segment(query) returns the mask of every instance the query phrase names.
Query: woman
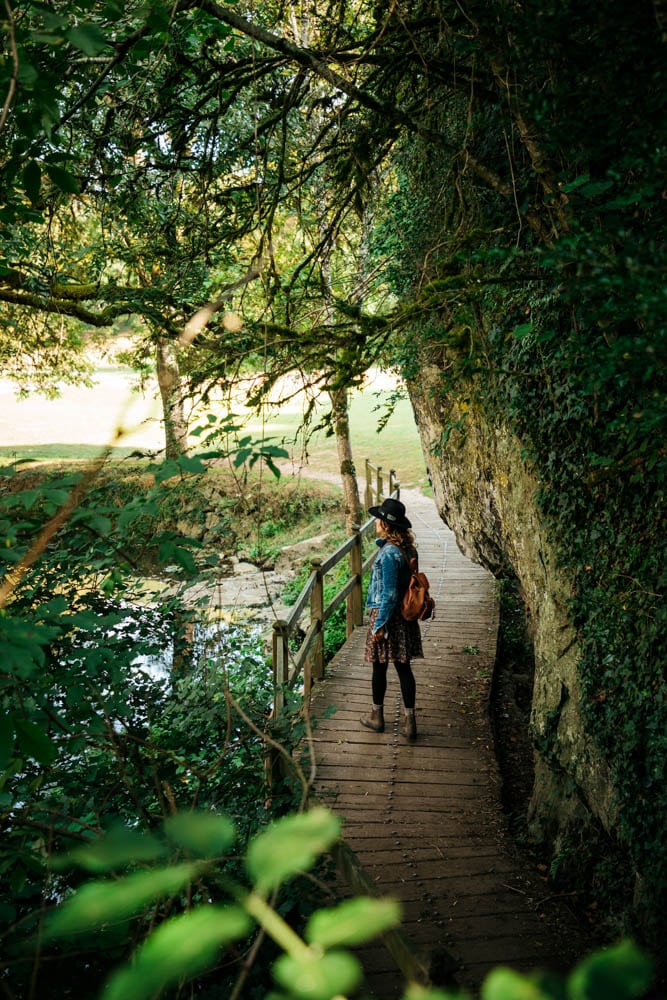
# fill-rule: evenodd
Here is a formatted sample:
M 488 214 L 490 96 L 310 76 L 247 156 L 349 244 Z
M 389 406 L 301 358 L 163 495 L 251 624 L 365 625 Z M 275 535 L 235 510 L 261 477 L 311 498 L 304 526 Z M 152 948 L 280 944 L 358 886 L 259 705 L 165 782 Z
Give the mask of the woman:
M 387 673 L 389 658 L 393 661 L 399 680 L 405 709 L 400 731 L 409 741 L 416 738 L 415 702 L 416 686 L 411 666 L 411 659 L 424 658 L 419 623 L 404 620 L 401 615 L 401 602 L 410 580 L 409 559 L 416 555 L 415 542 L 403 503 L 393 498 L 386 498 L 380 507 L 371 507 L 368 512 L 376 518 L 376 531 L 379 550 L 373 566 L 366 604 L 370 612 L 364 660 L 372 664 L 372 708 L 369 715 L 360 719 L 361 724 L 372 731 L 380 733 L 384 731 L 384 718 L 383 707 L 387 684 Z

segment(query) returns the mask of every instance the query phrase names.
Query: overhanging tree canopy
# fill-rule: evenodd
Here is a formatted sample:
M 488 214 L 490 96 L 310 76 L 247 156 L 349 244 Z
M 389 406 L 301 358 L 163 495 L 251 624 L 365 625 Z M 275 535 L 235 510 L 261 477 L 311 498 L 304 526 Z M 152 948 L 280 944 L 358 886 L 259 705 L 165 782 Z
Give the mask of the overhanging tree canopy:
M 443 398 L 461 392 L 514 429 L 545 482 L 542 502 L 581 597 L 577 623 L 585 637 L 590 725 L 618 780 L 624 842 L 639 870 L 653 872 L 656 900 L 667 882 L 667 861 L 657 836 L 660 810 L 639 808 L 632 789 L 652 785 L 664 759 L 662 692 L 652 651 L 664 631 L 654 539 L 643 524 L 664 518 L 666 301 L 664 285 L 665 70 L 662 8 L 645 0 L 628 11 L 626 2 L 426 3 L 314 5 L 306 17 L 280 5 L 62 3 L 56 13 L 39 4 L 17 3 L 5 25 L 8 56 L 0 69 L 5 102 L 1 143 L 3 250 L 0 301 L 96 324 L 130 312 L 144 317 L 158 336 L 176 341 L 190 317 L 207 302 L 226 304 L 225 290 L 257 271 L 232 301 L 246 319 L 243 332 L 228 338 L 214 308 L 197 335 L 191 377 L 204 386 L 225 377 L 238 356 L 257 349 L 279 370 L 294 363 L 348 382 L 383 350 L 416 375 L 425 356 L 441 367 Z M 370 247 L 377 271 L 362 304 L 341 270 L 334 270 L 333 315 L 312 324 L 308 306 L 323 299 L 312 279 L 322 247 L 360 238 L 352 218 L 362 210 L 377 177 L 383 194 Z M 632 739 L 625 757 L 613 738 L 630 703 Z M 615 587 L 594 586 L 587 566 L 606 566 Z M 284 236 L 294 204 L 304 227 Z M 597 651 L 602 640 L 610 646 L 603 663 Z M 631 653 L 622 639 L 635 629 Z M 442 430 L 442 447 L 456 429 Z

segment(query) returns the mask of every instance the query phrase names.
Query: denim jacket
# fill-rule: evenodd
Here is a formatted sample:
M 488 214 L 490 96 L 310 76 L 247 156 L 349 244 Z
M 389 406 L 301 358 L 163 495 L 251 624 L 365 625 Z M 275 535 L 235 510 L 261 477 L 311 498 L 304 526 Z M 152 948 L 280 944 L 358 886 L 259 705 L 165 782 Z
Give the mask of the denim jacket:
M 379 612 L 374 625 L 375 633 L 385 626 L 393 616 L 399 601 L 407 588 L 410 577 L 410 570 L 406 559 L 402 552 L 396 545 L 389 543 L 384 539 L 376 539 L 379 551 L 373 564 L 366 602 L 366 609 L 378 608 Z

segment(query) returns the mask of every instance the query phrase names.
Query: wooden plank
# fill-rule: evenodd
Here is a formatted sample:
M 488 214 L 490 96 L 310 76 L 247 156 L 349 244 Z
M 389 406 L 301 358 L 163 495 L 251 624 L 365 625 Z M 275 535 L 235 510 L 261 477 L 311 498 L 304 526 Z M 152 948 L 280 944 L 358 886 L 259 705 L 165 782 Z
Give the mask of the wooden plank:
M 437 844 L 431 844 L 427 846 L 410 846 L 409 850 L 403 846 L 387 847 L 382 840 L 380 849 L 375 849 L 374 845 L 378 841 L 368 840 L 368 846 L 364 846 L 363 842 L 346 836 L 346 840 L 359 856 L 364 859 L 364 864 L 368 868 L 371 862 L 377 866 L 400 864 L 404 861 L 410 861 L 415 863 L 447 861 L 457 859 L 464 859 L 468 862 L 476 863 L 483 859 L 496 858 L 505 859 L 505 855 L 499 854 L 497 848 L 492 844 L 477 845 L 475 846 L 463 845 L 443 851 Z
M 408 773 L 400 775 L 400 787 L 405 787 L 409 793 L 414 785 L 419 786 L 425 795 L 433 795 L 444 786 L 453 785 L 464 785 L 468 787 L 487 786 L 488 776 L 484 773 L 451 766 L 447 770 L 437 771 L 422 767 L 411 768 Z M 358 770 L 352 765 L 343 770 L 338 761 L 330 764 L 318 764 L 316 783 L 331 781 L 343 782 L 347 785 L 359 785 Z M 393 780 L 392 768 L 384 762 L 371 759 L 358 767 L 365 772 L 365 782 L 384 783 Z M 436 786 L 427 790 L 425 786 Z
M 341 739 L 333 744 L 329 733 L 315 733 L 313 741 L 317 748 L 318 758 L 323 758 L 325 754 L 327 760 L 338 760 L 343 766 L 352 766 L 356 757 L 361 761 L 372 759 L 386 761 L 391 757 L 395 748 L 393 741 L 379 739 L 371 732 L 360 727 L 358 737 Z M 462 741 L 452 739 L 447 745 L 446 764 L 454 766 L 471 766 L 476 765 L 478 769 L 486 771 L 490 765 L 496 766 L 495 761 L 487 751 L 486 760 L 481 758 L 486 748 L 469 744 L 461 745 Z M 411 763 L 419 766 L 433 767 L 443 763 L 443 744 L 435 745 L 427 741 L 422 746 L 421 733 L 417 753 L 412 754 Z M 412 750 L 409 744 L 401 742 L 400 749 Z

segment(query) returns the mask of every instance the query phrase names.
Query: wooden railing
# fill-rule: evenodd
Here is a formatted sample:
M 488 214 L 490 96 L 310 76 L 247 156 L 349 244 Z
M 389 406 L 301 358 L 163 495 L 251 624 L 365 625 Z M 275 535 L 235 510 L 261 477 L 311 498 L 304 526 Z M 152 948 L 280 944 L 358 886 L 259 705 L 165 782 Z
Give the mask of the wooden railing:
M 379 503 L 385 496 L 394 496 L 399 497 L 400 489 L 400 485 L 396 477 L 395 470 L 390 469 L 387 475 L 388 492 L 384 492 L 385 474 L 381 466 L 374 466 L 367 458 L 365 461 L 365 492 L 364 499 L 366 510 L 375 503 Z
M 285 689 L 302 683 L 304 700 L 308 700 L 314 680 L 324 678 L 324 636 L 327 621 L 346 600 L 346 634 L 349 638 L 354 628 L 363 624 L 362 588 L 364 576 L 373 564 L 377 549 L 363 560 L 363 540 L 374 531 L 375 519 L 371 517 L 325 560 L 311 562 L 311 573 L 286 620 L 276 620 L 273 626 L 272 659 L 274 686 L 274 716 L 280 712 L 284 704 Z M 385 496 L 400 497 L 400 486 L 393 469 L 385 476 L 381 467 L 365 461 L 366 481 L 364 495 L 366 509 L 381 502 Z M 325 606 L 324 599 L 326 575 L 339 565 L 347 557 L 348 572 L 346 582 Z M 309 608 L 309 624 L 298 650 L 290 651 L 290 641 L 297 631 L 306 608 Z M 388 492 L 383 492 L 386 481 Z

